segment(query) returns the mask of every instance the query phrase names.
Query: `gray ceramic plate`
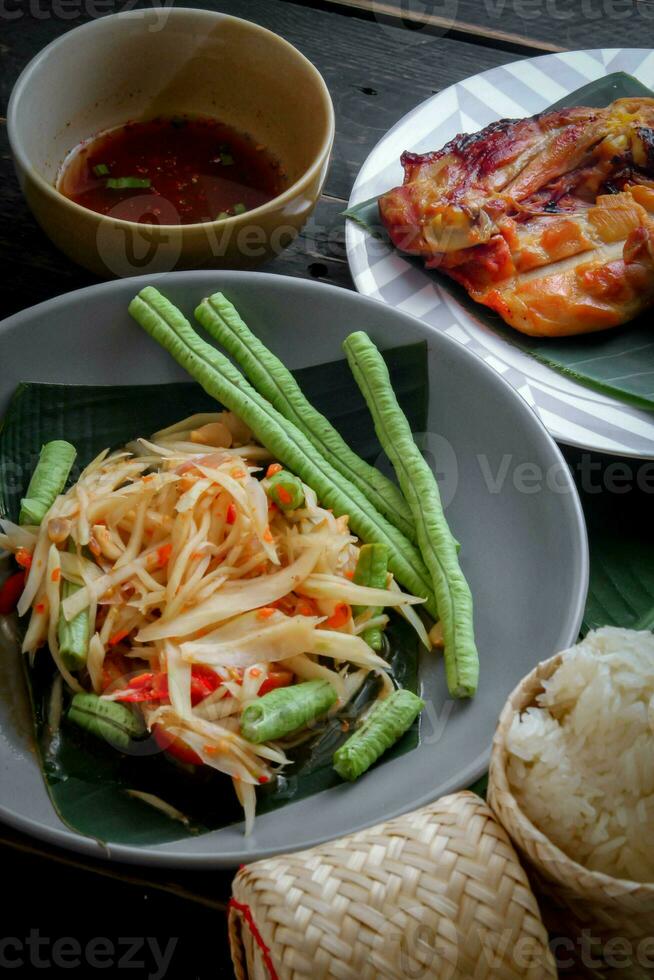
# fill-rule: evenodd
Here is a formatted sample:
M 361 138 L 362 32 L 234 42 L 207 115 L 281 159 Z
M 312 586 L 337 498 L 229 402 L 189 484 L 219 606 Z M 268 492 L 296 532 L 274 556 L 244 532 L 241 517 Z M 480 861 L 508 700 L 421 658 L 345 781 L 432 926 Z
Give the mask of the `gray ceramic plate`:
M 576 640 L 586 593 L 588 566 L 586 534 L 579 501 L 559 451 L 531 409 L 509 385 L 479 358 L 414 318 L 350 292 L 310 282 L 262 274 L 187 272 L 149 278 L 188 312 L 204 296 L 220 287 L 235 303 L 248 323 L 292 368 L 339 358 L 341 341 L 354 328 L 366 330 L 381 347 L 425 338 L 429 349 L 430 392 L 428 445 L 437 459 L 450 522 L 463 545 L 461 556 L 476 600 L 476 625 L 482 663 L 480 692 L 472 703 L 449 702 L 438 654 L 423 657 L 421 681 L 428 704 L 419 748 L 370 772 L 358 784 L 336 788 L 257 819 L 254 834 L 246 840 L 238 824 L 200 837 L 142 849 L 109 843 L 107 848 L 69 831 L 54 814 L 30 747 L 23 707 L 22 679 L 7 655 L 0 676 L 0 790 L 0 817 L 15 827 L 56 844 L 94 856 L 145 864 L 185 867 L 231 866 L 278 852 L 307 847 L 391 817 L 454 790 L 468 786 L 485 771 L 497 717 L 511 689 L 536 663 Z M 167 382 L 184 378 L 178 366 L 126 315 L 128 301 L 146 281 L 136 279 L 111 282 L 68 294 L 21 313 L 0 324 L 0 414 L 19 381 L 125 384 Z

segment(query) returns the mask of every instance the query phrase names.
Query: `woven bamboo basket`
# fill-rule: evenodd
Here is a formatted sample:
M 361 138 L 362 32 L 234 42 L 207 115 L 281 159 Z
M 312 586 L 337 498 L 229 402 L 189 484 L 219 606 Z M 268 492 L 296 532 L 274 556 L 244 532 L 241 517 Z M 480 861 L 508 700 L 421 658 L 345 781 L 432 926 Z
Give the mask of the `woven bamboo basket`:
M 535 899 L 509 840 L 485 803 L 471 792 L 448 796 L 426 807 L 377 826 L 308 850 L 244 866 L 235 877 L 229 915 L 229 936 L 237 980 L 382 980 L 426 980 L 431 977 L 440 980 L 546 980 L 557 976 Z
M 654 885 L 619 879 L 587 869 L 570 858 L 532 824 L 519 807 L 508 782 L 506 736 L 515 714 L 535 704 L 536 697 L 543 691 L 542 682 L 553 674 L 561 661 L 560 654 L 536 666 L 511 694 L 502 712 L 494 740 L 490 769 L 488 797 L 490 805 L 520 854 L 536 893 L 546 899 L 541 905 L 546 926 L 571 941 L 562 947 L 562 956 L 574 956 L 582 975 L 600 978 L 620 976 L 624 980 L 637 980 L 654 977 Z

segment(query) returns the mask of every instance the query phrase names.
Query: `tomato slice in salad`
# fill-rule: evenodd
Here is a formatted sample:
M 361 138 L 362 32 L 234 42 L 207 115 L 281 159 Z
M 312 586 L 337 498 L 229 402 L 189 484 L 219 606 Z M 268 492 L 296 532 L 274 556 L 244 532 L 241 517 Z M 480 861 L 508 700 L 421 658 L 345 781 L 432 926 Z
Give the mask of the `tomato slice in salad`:
M 155 724 L 152 728 L 152 734 L 157 744 L 162 750 L 182 763 L 193 765 L 202 765 L 203 761 L 199 755 L 184 742 L 181 738 L 170 735 L 163 726 L 159 724 Z
M 276 688 L 288 686 L 291 684 L 293 676 L 290 671 L 271 671 L 261 685 L 258 692 L 258 696 L 262 696 Z
M 222 684 L 222 680 L 216 672 L 207 667 L 196 665 L 192 667 L 191 678 L 191 701 L 194 706 L 199 703 L 215 691 Z
M 26 573 L 25 571 L 20 571 L 13 574 L 7 578 L 0 589 L 0 614 L 7 615 L 13 612 L 17 605 L 24 588 Z

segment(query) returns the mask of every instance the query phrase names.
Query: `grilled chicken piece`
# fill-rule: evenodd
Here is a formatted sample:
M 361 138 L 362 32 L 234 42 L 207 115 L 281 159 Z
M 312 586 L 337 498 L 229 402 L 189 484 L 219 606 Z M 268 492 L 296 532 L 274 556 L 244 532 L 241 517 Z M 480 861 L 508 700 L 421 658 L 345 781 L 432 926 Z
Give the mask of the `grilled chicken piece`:
M 626 322 L 654 303 L 654 99 L 621 99 L 605 109 L 574 108 L 547 113 L 530 119 L 494 123 L 478 134 L 457 137 L 438 152 L 421 155 L 403 153 L 405 183 L 379 198 L 380 214 L 394 244 L 403 251 L 424 257 L 428 268 L 437 268 L 463 284 L 475 300 L 494 309 L 512 326 L 525 333 L 543 336 L 559 336 L 600 330 Z

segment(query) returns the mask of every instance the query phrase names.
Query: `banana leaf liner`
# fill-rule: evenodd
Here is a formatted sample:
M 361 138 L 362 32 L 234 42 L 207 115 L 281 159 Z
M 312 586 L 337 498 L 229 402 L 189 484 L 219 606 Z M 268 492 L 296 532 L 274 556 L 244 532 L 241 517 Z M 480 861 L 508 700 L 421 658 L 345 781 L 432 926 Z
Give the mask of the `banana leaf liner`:
M 34 723 L 34 741 L 49 795 L 61 820 L 74 831 L 107 842 L 147 846 L 214 830 L 242 819 L 230 779 L 204 767 L 184 767 L 163 754 L 149 736 L 135 743 L 127 755 L 64 720 L 54 736 L 48 725 L 48 709 L 56 671 L 46 648 L 41 650 L 32 667 L 22 658 Z M 16 521 L 20 503 L 43 442 L 64 437 L 76 446 L 79 455 L 71 479 L 104 447 L 119 447 L 137 436 L 147 435 L 195 412 L 218 410 L 216 404 L 196 383 L 111 387 L 84 387 L 22 383 L 15 392 L 0 430 L 0 514 Z M 258 813 L 266 812 L 330 788 L 341 781 L 330 764 L 334 750 L 348 737 L 344 719 L 351 725 L 377 693 L 378 680 L 371 676 L 342 713 L 322 724 L 311 739 L 289 752 L 293 763 L 272 783 L 259 788 Z M 308 398 L 334 423 L 355 451 L 374 464 L 384 467 L 371 419 L 345 360 L 294 371 Z M 397 347 L 386 354 L 395 389 L 415 433 L 425 430 L 428 398 L 425 343 Z M 395 614 L 387 631 L 387 656 L 398 684 L 414 691 L 418 688 L 418 640 L 410 626 Z M 175 820 L 127 793 L 128 789 L 153 794 L 183 813 L 188 821 Z M 419 727 L 417 723 L 392 750 L 388 757 L 410 750 L 419 743 Z

